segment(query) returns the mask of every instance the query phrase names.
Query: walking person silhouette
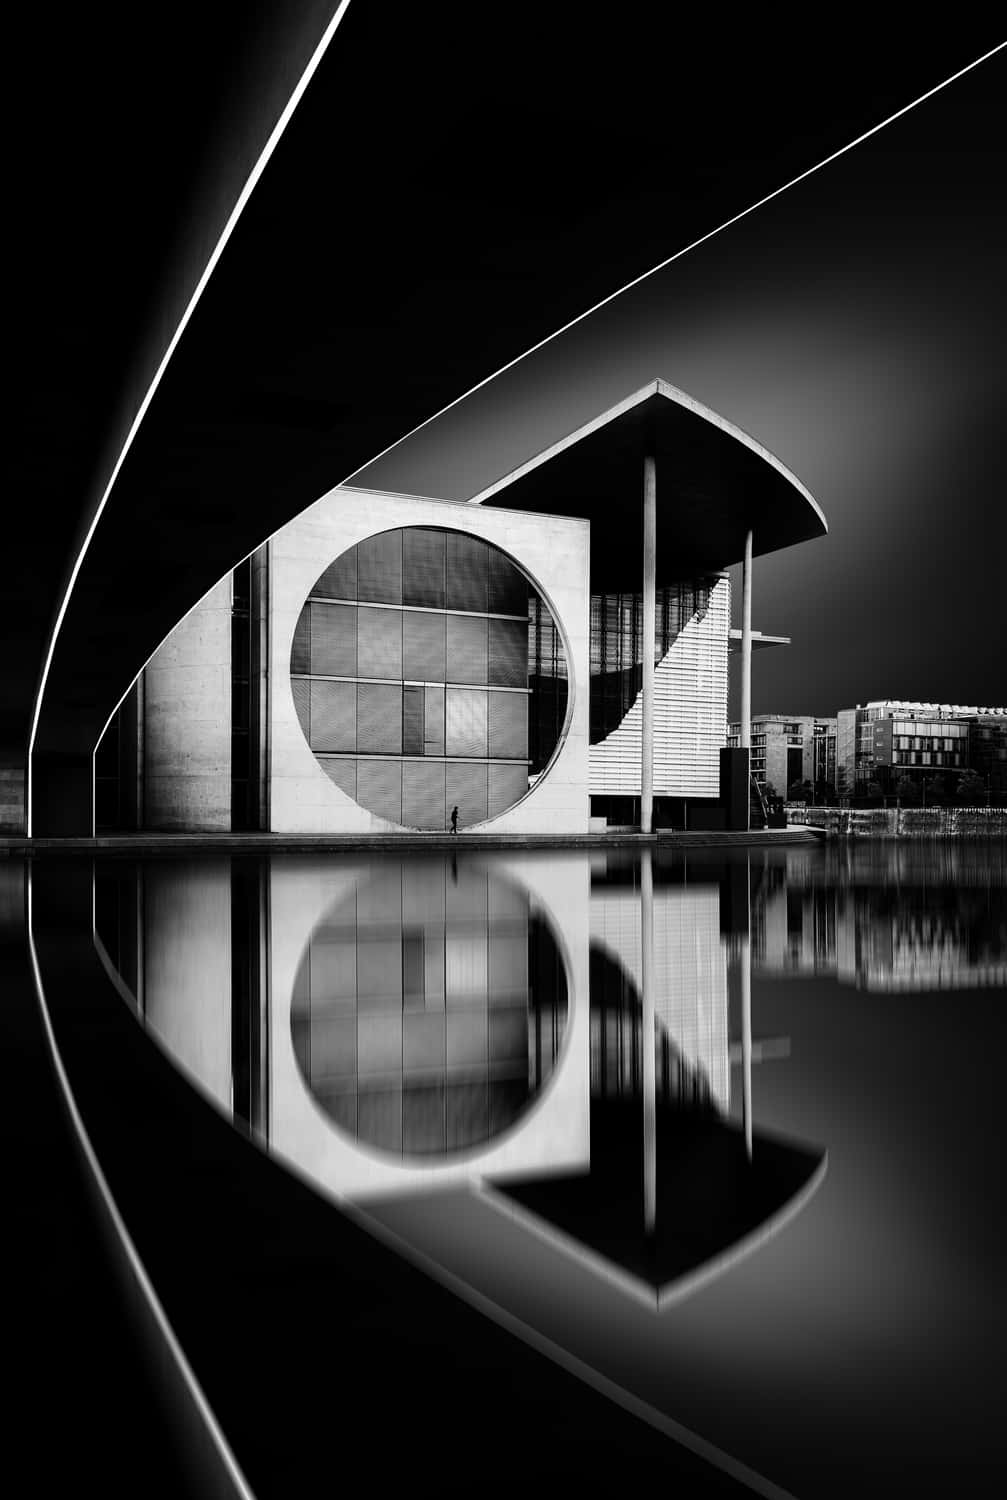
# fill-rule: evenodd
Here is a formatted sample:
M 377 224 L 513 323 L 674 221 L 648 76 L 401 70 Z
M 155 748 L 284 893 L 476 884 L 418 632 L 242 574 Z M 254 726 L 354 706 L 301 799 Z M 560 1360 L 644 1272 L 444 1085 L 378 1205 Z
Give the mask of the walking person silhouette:
M 452 810 L 451 817 L 451 827 L 450 832 L 456 835 L 458 831 L 458 820 L 459 810 L 457 805 L 455 805 Z

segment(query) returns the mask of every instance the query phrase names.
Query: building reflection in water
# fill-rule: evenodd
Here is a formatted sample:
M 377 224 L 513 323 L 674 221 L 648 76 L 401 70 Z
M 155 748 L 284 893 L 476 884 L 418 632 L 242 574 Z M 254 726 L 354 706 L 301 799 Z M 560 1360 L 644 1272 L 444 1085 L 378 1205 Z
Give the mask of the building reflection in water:
M 1004 864 L 997 852 L 978 843 L 922 842 L 833 846 L 827 851 L 788 849 L 785 858 L 761 861 L 753 879 L 753 952 L 755 974 L 768 977 L 808 974 L 831 976 L 863 990 L 885 992 L 980 988 L 1007 984 L 1007 909 Z
M 479 1146 L 511 1127 L 550 1080 L 563 1039 L 567 1015 L 567 988 L 562 959 L 545 918 L 532 909 L 527 889 L 472 866 L 460 880 L 456 861 L 386 862 L 337 903 L 313 930 L 294 979 L 290 1021 L 296 1058 L 311 1094 L 335 1125 L 362 1143 L 402 1156 L 442 1155 Z
M 183 1070 L 241 1127 L 332 1196 L 365 1206 L 368 1216 L 433 1260 L 446 1254 L 442 1228 L 458 1210 L 454 1187 L 476 1185 L 483 1214 L 504 1210 L 521 1231 L 541 1236 L 652 1308 L 662 1308 L 761 1243 L 805 1203 L 825 1174 L 825 1149 L 758 1131 L 760 1069 L 793 1066 L 789 1037 L 766 1034 L 752 1005 L 752 979 L 812 971 L 876 990 L 996 984 L 1007 978 L 1007 924 L 1002 856 L 974 848 L 832 846 L 720 853 L 531 853 L 167 861 L 99 866 L 95 894 L 96 936 L 145 1022 Z M 462 1239 L 469 1257 L 492 1256 L 493 1225 Z M 475 1260 L 457 1271 L 478 1283 Z

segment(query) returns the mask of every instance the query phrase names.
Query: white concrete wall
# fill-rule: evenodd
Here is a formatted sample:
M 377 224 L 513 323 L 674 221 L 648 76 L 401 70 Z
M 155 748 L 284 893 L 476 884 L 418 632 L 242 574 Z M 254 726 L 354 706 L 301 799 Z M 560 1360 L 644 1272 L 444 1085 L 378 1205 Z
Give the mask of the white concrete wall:
M 457 529 L 492 542 L 524 569 L 544 597 L 561 628 L 567 653 L 571 705 L 566 736 L 551 766 L 520 803 L 499 816 L 465 830 L 516 833 L 580 833 L 588 830 L 589 525 L 584 521 L 346 488 L 335 488 L 274 535 L 270 542 L 270 828 L 284 833 L 358 833 L 400 831 L 400 827 L 361 807 L 332 783 L 316 761 L 297 718 L 290 686 L 290 658 L 294 631 L 301 608 L 323 570 L 343 552 L 365 538 L 386 530 L 417 525 Z
M 730 617 L 730 580 L 722 577 L 711 591 L 708 609 L 702 619 L 695 617 L 687 623 L 655 670 L 655 741 L 654 792 L 659 795 L 690 796 L 715 798 L 719 796 L 719 751 L 727 742 L 728 688 L 728 648 Z M 620 725 L 601 742 L 590 747 L 590 790 L 593 795 L 640 795 L 642 720 L 642 698 L 639 694 Z
M 335 1126 L 312 1097 L 296 1060 L 291 1030 L 291 1006 L 295 977 L 312 933 L 323 917 L 372 877 L 373 867 L 364 859 L 292 858 L 273 862 L 270 869 L 269 986 L 269 1147 L 330 1194 L 354 1200 L 491 1177 L 587 1168 L 590 1160 L 590 1020 L 588 944 L 589 869 L 579 854 L 493 856 L 492 865 L 484 866 L 475 852 L 459 855 L 459 878 L 464 880 L 466 863 L 527 890 L 534 910 L 547 919 L 567 970 L 568 1011 L 565 1035 L 555 1069 L 543 1091 L 513 1125 L 479 1149 L 468 1150 L 462 1157 L 403 1162 L 356 1141 Z
M 144 825 L 156 830 L 230 830 L 231 820 L 231 574 L 226 575 L 165 639 L 145 670 L 143 681 L 145 753 Z
M 230 1112 L 232 1075 L 231 894 L 230 865 L 222 861 L 191 863 L 150 864 L 145 868 L 143 890 L 144 912 L 144 1010 L 148 1025 L 161 1039 L 175 1062 L 191 1075 L 223 1110 Z

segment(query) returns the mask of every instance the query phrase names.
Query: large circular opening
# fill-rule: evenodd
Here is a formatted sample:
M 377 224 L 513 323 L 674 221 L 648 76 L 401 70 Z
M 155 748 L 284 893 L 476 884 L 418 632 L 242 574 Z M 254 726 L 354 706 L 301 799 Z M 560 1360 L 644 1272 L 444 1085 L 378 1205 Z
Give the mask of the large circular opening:
M 441 1157 L 483 1146 L 513 1126 L 529 1110 L 553 1074 L 565 1033 L 568 1005 L 565 970 L 554 934 L 525 889 L 473 865 L 446 857 L 442 860 L 385 861 L 331 908 L 313 931 L 297 972 L 291 1007 L 292 1043 L 300 1072 L 316 1104 L 337 1127 L 357 1141 L 399 1157 Z
M 559 745 L 567 710 L 567 665 L 560 632 L 545 600 L 521 569 L 497 547 L 468 533 L 438 528 L 411 527 L 380 533 L 347 550 L 319 576 L 297 619 L 291 656 L 291 685 L 298 719 L 316 760 L 333 783 L 365 809 L 397 825 L 424 830 L 449 829 L 455 807 L 459 828 L 497 817 L 521 799 L 547 768 Z

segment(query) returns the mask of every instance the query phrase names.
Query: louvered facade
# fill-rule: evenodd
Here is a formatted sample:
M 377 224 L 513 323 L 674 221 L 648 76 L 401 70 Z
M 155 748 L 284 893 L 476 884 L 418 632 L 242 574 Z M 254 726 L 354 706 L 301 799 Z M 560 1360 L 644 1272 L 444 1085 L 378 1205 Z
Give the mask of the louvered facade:
M 655 669 L 655 794 L 715 799 L 719 794 L 719 755 L 727 737 L 730 582 L 726 576 L 713 576 L 658 591 L 658 650 L 663 652 Z M 606 595 L 592 597 L 592 742 L 589 753 L 589 781 L 591 796 L 640 796 L 642 721 L 640 689 L 640 596 Z

